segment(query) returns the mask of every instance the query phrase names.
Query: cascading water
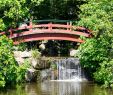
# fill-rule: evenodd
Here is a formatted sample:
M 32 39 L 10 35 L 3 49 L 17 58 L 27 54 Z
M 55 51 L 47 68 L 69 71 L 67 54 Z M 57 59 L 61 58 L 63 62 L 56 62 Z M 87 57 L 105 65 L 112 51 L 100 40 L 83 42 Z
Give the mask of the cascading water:
M 55 60 L 53 64 L 57 65 L 56 66 L 56 70 L 52 70 L 52 75 L 51 79 L 54 80 L 62 80 L 65 81 L 63 80 L 68 81 L 70 80 L 73 81 L 71 80 L 76 81 L 81 81 L 85 79 L 85 76 L 83 70 L 82 70 L 80 65 L 79 60 L 78 58 L 63 58 L 65 59 L 60 59 L 56 61 Z

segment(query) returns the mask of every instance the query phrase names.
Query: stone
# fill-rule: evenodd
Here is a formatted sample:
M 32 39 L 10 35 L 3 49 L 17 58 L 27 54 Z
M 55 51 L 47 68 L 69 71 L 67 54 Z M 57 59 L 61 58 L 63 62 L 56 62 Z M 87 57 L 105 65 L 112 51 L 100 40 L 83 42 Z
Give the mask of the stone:
M 70 56 L 73 57 L 77 55 L 78 51 L 79 50 L 71 49 L 70 52 Z
M 51 77 L 51 70 L 49 69 L 43 69 L 45 70 L 41 70 L 40 73 L 40 77 L 41 81 L 45 81 L 50 79 Z
M 28 68 L 25 76 L 25 80 L 28 82 L 33 82 L 37 81 L 37 79 L 38 71 L 32 68 Z
M 19 65 L 23 63 L 25 62 L 23 61 L 27 58 L 30 58 L 31 56 L 31 52 L 29 51 L 30 52 L 26 51 L 21 52 L 23 51 L 12 51 L 14 52 L 14 56 Z
M 45 60 L 40 58 L 38 59 L 31 59 L 31 61 L 33 68 L 40 70 L 50 68 L 50 64 L 49 60 Z
M 45 50 L 45 46 L 42 42 L 41 46 L 40 44 L 39 47 L 41 50 Z
M 27 58 L 31 57 L 31 52 L 25 51 L 21 53 L 21 57 L 23 58 Z

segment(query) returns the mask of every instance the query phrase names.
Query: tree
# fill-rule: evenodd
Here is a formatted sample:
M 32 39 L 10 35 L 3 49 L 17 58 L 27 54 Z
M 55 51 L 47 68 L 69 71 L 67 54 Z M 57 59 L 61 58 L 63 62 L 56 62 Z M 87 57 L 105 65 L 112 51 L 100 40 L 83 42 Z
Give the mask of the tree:
M 107 80 L 107 86 L 111 85 L 111 80 L 113 80 L 113 77 L 111 77 L 112 70 L 109 67 L 109 65 L 107 65 L 106 64 L 108 61 L 108 64 L 112 64 L 111 66 L 113 67 L 113 64 L 111 60 L 112 60 L 113 52 L 113 32 L 112 28 L 113 24 L 113 13 L 112 9 L 113 1 L 111 0 L 90 0 L 88 3 L 81 6 L 82 13 L 80 14 L 80 18 L 81 18 L 79 22 L 78 21 L 78 25 L 83 26 L 89 29 L 93 30 L 93 32 L 92 32 L 94 36 L 93 38 L 86 40 L 86 42 L 80 46 L 80 57 L 79 55 L 81 62 L 82 66 L 86 68 L 86 69 L 90 71 L 90 73 L 95 80 L 96 81 L 100 83 L 105 84 Z M 109 77 L 107 78 L 102 79 L 104 78 L 102 77 L 106 77 L 106 75 Z M 108 71 L 106 69 L 106 68 L 109 69 L 109 74 Z M 101 71 L 101 75 L 100 73 Z M 105 72 L 106 74 L 104 74 Z
M 28 8 L 25 6 L 24 6 L 26 2 L 26 0 L 1 0 L 0 3 L 0 15 L 1 13 L 0 18 L 0 26 L 1 24 L 0 30 L 6 30 L 4 29 L 8 30 L 6 29 L 10 27 L 15 27 L 16 26 L 18 21 L 22 20 L 24 18 L 29 15 L 28 12 Z
M 83 0 L 76 0 L 78 1 L 74 0 L 1 0 L 0 3 L 0 31 L 6 30 L 5 31 L 12 27 L 17 27 L 19 22 L 22 22 L 26 20 L 30 20 L 30 18 L 37 19 L 73 19 L 78 18 L 79 10 L 80 12 L 79 6 L 84 3 L 86 2 Z

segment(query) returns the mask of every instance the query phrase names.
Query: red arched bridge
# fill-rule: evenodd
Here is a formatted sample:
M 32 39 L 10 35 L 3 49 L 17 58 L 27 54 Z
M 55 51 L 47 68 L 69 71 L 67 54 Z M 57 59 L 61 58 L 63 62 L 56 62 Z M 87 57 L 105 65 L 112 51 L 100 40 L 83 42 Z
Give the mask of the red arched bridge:
M 72 25 L 72 21 L 62 20 L 57 21 L 53 20 L 36 20 L 38 21 L 30 22 L 32 21 L 28 22 L 27 22 L 23 24 L 19 27 L 15 29 L 11 29 L 7 32 L 2 32 L 0 33 L 1 35 L 5 34 L 7 35 L 8 33 L 9 38 L 13 39 L 14 43 L 14 44 L 18 44 L 24 42 L 34 41 L 39 40 L 66 40 L 70 41 L 79 42 L 81 43 L 85 41 L 81 39 L 80 40 L 80 36 L 89 37 L 91 37 L 91 31 L 83 27 L 77 27 Z

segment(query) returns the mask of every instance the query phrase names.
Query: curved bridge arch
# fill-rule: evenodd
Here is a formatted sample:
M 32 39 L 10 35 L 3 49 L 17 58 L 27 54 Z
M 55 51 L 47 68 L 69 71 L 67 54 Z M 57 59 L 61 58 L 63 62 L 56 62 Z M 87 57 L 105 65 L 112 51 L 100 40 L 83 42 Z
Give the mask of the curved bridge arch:
M 80 36 L 91 37 L 91 31 L 88 30 L 88 29 L 81 27 L 72 26 L 72 23 L 67 22 L 67 24 L 54 24 L 50 23 L 44 24 L 35 24 L 34 26 L 32 22 L 30 22 L 29 25 L 26 24 L 16 29 L 10 29 L 9 32 L 9 37 L 13 39 L 14 43 L 14 44 L 18 44 L 23 42 L 27 42 L 41 40 L 65 40 L 72 41 L 76 42 L 83 43 L 84 41 L 80 39 Z M 0 33 L 3 34 L 5 34 L 5 32 Z

